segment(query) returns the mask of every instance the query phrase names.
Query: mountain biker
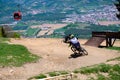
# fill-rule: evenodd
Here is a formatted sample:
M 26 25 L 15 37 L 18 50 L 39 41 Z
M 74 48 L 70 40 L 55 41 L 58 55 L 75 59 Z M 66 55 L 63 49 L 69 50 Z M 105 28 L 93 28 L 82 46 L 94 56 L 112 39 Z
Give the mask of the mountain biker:
M 82 47 L 81 46 L 78 40 L 78 38 L 77 38 L 72 34 L 68 34 L 70 35 L 65 36 L 63 41 L 65 42 L 63 43 L 69 43 L 69 46 L 71 46 L 71 49 L 75 54 L 80 53 L 78 54 L 88 55 L 88 52 Z
M 78 50 L 82 49 L 81 48 L 80 44 L 78 40 L 78 38 L 77 38 L 72 34 L 69 35 L 70 39 L 68 42 L 70 43 L 69 46 L 73 45 L 71 46 L 73 46 Z

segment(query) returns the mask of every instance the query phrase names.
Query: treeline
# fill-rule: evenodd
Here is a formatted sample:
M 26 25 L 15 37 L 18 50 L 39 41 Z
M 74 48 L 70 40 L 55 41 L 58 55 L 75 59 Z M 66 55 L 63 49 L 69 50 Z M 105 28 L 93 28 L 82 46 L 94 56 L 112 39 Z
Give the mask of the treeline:
M 26 21 L 32 20 L 39 21 L 51 21 L 49 22 L 55 21 L 59 22 L 60 21 L 63 19 L 67 18 L 65 16 L 67 15 L 65 13 L 61 13 L 55 12 L 57 13 L 43 13 L 34 15 L 30 14 L 26 15 L 28 16 L 22 16 L 24 17 L 23 20 Z

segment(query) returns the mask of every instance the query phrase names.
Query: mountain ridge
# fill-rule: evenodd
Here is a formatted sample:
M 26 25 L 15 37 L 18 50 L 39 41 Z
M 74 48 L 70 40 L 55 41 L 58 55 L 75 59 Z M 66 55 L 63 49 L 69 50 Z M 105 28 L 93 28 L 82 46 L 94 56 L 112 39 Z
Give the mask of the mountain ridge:
M 29 21 L 35 20 L 36 21 L 56 21 L 58 22 L 64 20 L 70 16 L 76 14 L 74 15 L 78 17 L 81 16 L 83 14 L 87 14 L 92 10 L 94 11 L 91 13 L 97 12 L 97 8 L 98 9 L 102 10 L 102 7 L 111 6 L 113 7 L 112 9 L 114 9 L 116 8 L 113 6 L 113 2 L 114 4 L 115 0 L 104 0 L 106 1 L 102 0 L 71 0 L 73 1 L 69 0 L 56 0 L 58 1 L 54 0 L 50 1 L 51 0 L 29 0 L 31 1 L 25 0 L 14 0 L 8 1 L 10 0 L 1 0 L 0 3 L 0 9 L 1 7 L 0 14 L 0 23 L 5 23 L 5 22 L 9 23 L 10 22 L 14 22 L 13 15 L 14 12 L 18 10 L 17 4 L 18 5 L 20 5 L 20 9 L 23 15 L 22 19 L 24 22 Z M 116 10 L 114 11 L 114 15 L 115 13 Z

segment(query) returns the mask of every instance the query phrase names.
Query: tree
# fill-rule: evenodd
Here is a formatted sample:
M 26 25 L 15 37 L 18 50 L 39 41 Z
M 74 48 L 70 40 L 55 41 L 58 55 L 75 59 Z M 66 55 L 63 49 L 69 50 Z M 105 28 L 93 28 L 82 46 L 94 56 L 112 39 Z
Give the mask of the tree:
M 119 20 L 120 18 L 120 0 L 117 0 L 117 2 L 113 4 L 116 6 L 116 7 L 119 13 L 116 14 L 116 16 Z
M 3 26 L 1 30 L 2 34 L 2 37 L 6 37 L 5 31 Z
M 5 31 L 3 27 L 4 26 L 0 27 L 0 37 L 6 37 Z

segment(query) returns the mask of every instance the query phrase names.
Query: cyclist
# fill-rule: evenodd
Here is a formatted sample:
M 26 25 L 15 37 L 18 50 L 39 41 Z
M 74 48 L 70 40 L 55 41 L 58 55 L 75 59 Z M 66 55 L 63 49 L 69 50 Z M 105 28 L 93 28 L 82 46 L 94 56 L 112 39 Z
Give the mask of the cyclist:
M 70 36 L 69 34 L 70 40 L 68 42 L 70 43 L 69 46 L 73 45 L 77 50 L 80 50 L 81 49 L 80 42 L 79 44 L 78 38 L 76 38 L 72 33 Z

